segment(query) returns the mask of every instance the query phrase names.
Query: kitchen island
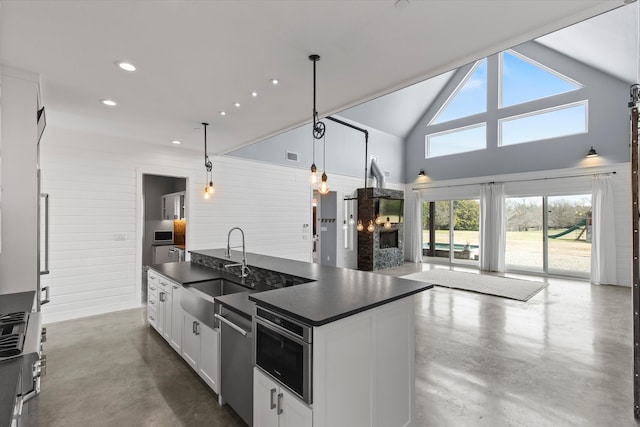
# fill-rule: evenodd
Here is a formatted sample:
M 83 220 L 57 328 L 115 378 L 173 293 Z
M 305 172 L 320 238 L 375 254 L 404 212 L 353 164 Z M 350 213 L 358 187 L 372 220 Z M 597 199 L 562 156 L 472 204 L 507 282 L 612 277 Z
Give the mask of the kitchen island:
M 253 347 L 260 345 L 262 321 L 256 312 L 270 313 L 309 328 L 309 338 L 304 385 L 309 389 L 304 392 L 276 375 L 280 372 L 260 366 L 253 369 L 253 425 L 341 426 L 410 426 L 415 424 L 414 357 L 415 340 L 413 295 L 433 286 L 429 284 L 355 270 L 343 269 L 255 254 L 246 254 L 250 272 L 247 277 L 240 277 L 240 268 L 235 266 L 225 268 L 225 264 L 236 264 L 241 258 L 241 252 L 232 251 L 230 260 L 223 249 L 191 251 L 191 262 L 154 265 L 153 270 L 187 287 L 205 289 L 205 284 L 218 279 L 230 280 L 245 287 L 247 291 L 210 297 L 219 305 L 253 320 Z M 283 361 L 287 354 L 277 356 Z M 223 381 L 222 392 L 223 398 L 225 393 Z M 291 369 L 303 369 L 301 365 Z M 302 371 L 294 374 L 302 377 Z

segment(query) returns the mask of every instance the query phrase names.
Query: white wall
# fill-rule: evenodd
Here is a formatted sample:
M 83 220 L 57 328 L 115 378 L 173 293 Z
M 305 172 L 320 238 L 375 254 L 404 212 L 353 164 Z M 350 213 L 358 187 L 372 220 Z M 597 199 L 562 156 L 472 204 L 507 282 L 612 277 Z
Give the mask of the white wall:
M 596 158 L 584 160 L 581 168 L 566 169 L 503 175 L 496 175 L 464 179 L 437 181 L 417 181 L 406 185 L 406 192 L 410 192 L 415 188 L 421 188 L 424 195 L 428 200 L 445 200 L 461 198 L 479 197 L 480 184 L 494 181 L 505 183 L 505 193 L 507 197 L 526 196 L 546 196 L 589 193 L 592 191 L 592 174 L 598 173 L 617 172 L 612 176 L 614 193 L 616 260 L 618 285 L 631 286 L 632 275 L 631 268 L 631 247 L 632 243 L 631 212 L 631 188 L 630 163 L 607 164 L 607 159 Z M 406 234 L 412 225 L 407 224 Z
M 310 227 L 303 227 L 311 221 L 311 192 L 307 171 L 230 157 L 213 157 L 213 179 L 217 193 L 209 200 L 204 200 L 201 191 L 205 185 L 205 170 L 201 163 L 202 152 L 186 152 L 175 146 L 167 147 L 48 127 L 42 145 L 43 190 L 51 194 L 51 274 L 42 282 L 51 286 L 51 303 L 43 307 L 45 323 L 139 306 L 140 299 L 142 230 L 141 176 L 147 173 L 187 177 L 187 250 L 225 247 L 230 227 L 239 226 L 245 231 L 247 251 L 303 261 L 311 261 Z M 340 201 L 363 184 L 362 178 L 346 177 L 329 173 L 329 183 Z M 338 260 L 345 260 L 338 266 L 355 265 L 355 259 L 344 253 L 342 227 L 338 227 Z M 114 234 L 126 233 L 126 241 L 114 240 Z M 343 203 L 338 203 L 338 219 L 343 217 Z M 239 236 L 232 235 L 233 244 L 239 244 Z

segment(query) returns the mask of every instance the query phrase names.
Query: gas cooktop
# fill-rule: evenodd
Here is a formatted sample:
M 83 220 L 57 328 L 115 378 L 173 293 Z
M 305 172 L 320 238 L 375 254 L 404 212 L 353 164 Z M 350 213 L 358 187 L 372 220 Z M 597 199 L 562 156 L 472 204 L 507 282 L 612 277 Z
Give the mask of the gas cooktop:
M 0 314 L 0 358 L 8 358 L 22 354 L 29 313 L 25 312 L 15 312 L 13 313 Z

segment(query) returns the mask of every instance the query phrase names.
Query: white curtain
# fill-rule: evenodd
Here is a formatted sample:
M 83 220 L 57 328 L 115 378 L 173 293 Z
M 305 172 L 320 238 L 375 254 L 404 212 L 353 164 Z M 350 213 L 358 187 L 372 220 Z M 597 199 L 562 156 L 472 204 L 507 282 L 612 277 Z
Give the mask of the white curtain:
M 596 284 L 616 284 L 616 255 L 613 194 L 611 176 L 607 175 L 595 175 L 593 179 L 592 202 L 592 239 L 591 262 L 591 283 Z
M 422 202 L 420 192 L 413 191 L 406 199 L 406 222 L 405 237 L 406 241 L 405 248 L 405 259 L 410 262 L 418 263 L 422 263 Z
M 480 204 L 480 266 L 481 270 L 500 272 L 504 272 L 505 268 L 505 240 L 506 242 L 504 208 L 505 200 L 503 183 L 490 183 L 481 185 Z

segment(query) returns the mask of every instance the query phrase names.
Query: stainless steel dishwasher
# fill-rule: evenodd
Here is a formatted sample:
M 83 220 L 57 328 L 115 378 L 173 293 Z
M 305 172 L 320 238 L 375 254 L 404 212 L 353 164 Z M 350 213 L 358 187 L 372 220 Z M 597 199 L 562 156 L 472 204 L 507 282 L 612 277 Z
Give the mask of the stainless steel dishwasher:
M 227 309 L 224 305 L 220 305 L 219 313 L 214 316 L 220 321 L 221 339 L 221 377 L 220 384 L 222 397 L 249 426 L 253 426 L 253 386 L 252 343 L 253 338 L 252 331 L 252 320 L 234 311 Z

